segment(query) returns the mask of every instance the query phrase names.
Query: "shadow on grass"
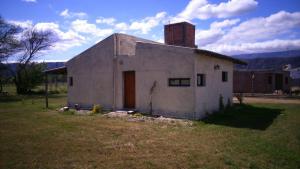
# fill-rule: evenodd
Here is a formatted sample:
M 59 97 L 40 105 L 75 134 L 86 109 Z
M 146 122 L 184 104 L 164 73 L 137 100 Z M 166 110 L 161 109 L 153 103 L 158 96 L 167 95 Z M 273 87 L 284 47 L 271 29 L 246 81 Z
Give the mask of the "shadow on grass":
M 0 96 L 0 102 L 15 102 L 24 100 L 29 99 L 44 99 L 45 97 L 45 95 L 39 94 L 41 95 L 37 94 L 29 94 L 27 95 L 12 95 Z M 50 94 L 49 93 L 48 98 L 61 98 L 66 97 L 66 94 Z
M 273 123 L 273 120 L 281 113 L 282 109 L 267 108 L 263 107 L 259 107 L 248 105 L 243 105 L 235 104 L 235 105 L 225 110 L 224 112 L 220 113 L 216 113 L 208 116 L 208 117 L 202 120 L 206 123 L 221 125 L 239 128 L 247 128 L 251 129 L 264 130 Z
M 23 97 L 24 96 L 18 95 L 9 95 L 5 96 L 0 96 L 0 102 L 12 102 L 21 101 Z

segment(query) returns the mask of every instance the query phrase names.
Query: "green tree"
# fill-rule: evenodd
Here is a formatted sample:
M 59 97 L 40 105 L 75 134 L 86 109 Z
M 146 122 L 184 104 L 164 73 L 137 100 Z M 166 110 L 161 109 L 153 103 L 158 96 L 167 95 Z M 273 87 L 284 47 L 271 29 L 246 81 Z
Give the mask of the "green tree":
M 18 71 L 18 84 L 17 89 L 18 93 L 24 94 L 26 93 L 30 93 L 32 90 L 33 89 L 42 83 L 43 83 L 44 79 L 44 75 L 43 70 L 45 69 L 46 65 L 41 63 L 29 63 L 25 68 Z
M 16 86 L 17 92 L 19 94 L 24 94 L 30 91 L 33 88 L 30 86 L 35 86 L 34 82 L 39 82 L 31 78 L 36 78 L 40 76 L 33 76 L 29 74 L 34 73 L 36 73 L 36 75 L 39 75 L 38 71 L 42 72 L 43 71 L 39 69 L 35 69 L 33 62 L 39 55 L 41 53 L 48 50 L 56 41 L 56 37 L 54 33 L 50 31 L 43 31 L 37 30 L 34 28 L 29 28 L 22 34 L 20 43 L 21 45 L 21 49 L 22 53 L 23 54 L 18 56 L 18 64 L 17 64 L 14 76 L 14 82 Z
M 0 16 L 0 61 L 1 63 L 5 60 L 10 56 L 20 51 L 21 47 L 20 42 L 17 38 L 16 35 L 22 31 L 23 30 L 19 27 L 14 25 L 7 22 Z
M 3 84 L 6 80 L 7 82 L 8 67 L 3 62 L 7 60 L 8 57 L 14 55 L 14 54 L 19 52 L 21 48 L 20 42 L 17 38 L 16 35 L 20 33 L 22 29 L 19 27 L 14 25 L 7 22 L 0 16 L 0 92 L 4 91 L 3 90 Z

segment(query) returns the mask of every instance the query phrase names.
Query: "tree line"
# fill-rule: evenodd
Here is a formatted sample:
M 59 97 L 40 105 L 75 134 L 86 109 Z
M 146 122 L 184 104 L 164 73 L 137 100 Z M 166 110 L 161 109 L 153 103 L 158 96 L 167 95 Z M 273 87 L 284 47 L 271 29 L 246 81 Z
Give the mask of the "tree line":
M 31 27 L 23 28 L 21 27 L 6 21 L 0 16 L 0 86 L 1 93 L 2 91 L 2 86 L 6 78 L 5 74 L 9 73 L 13 83 L 15 84 L 17 93 L 20 94 L 25 94 L 29 93 L 32 89 L 38 85 L 43 82 L 43 71 L 46 65 L 44 64 L 39 64 L 33 61 L 46 52 L 54 43 L 58 41 L 58 37 L 53 31 L 47 30 L 40 30 L 33 26 Z M 12 68 L 5 64 L 8 59 L 12 59 L 17 64 L 13 71 Z

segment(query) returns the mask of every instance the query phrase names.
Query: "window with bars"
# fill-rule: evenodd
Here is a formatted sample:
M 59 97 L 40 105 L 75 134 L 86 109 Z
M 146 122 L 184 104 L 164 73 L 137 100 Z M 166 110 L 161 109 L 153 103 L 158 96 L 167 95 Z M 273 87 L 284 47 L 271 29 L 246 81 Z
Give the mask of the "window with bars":
M 169 78 L 168 83 L 169 81 L 169 86 L 172 87 L 189 87 L 190 85 L 190 78 Z

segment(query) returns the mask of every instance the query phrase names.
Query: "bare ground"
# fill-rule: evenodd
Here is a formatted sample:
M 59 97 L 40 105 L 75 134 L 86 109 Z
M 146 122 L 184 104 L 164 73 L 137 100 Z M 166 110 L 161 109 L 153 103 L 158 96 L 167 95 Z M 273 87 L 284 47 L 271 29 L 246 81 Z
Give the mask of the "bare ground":
M 271 98 L 255 97 L 244 97 L 244 103 L 268 103 L 285 104 L 300 104 L 300 99 L 296 99 L 280 98 Z M 237 99 L 235 97 L 234 100 L 233 98 L 234 102 L 234 103 L 238 103 Z

